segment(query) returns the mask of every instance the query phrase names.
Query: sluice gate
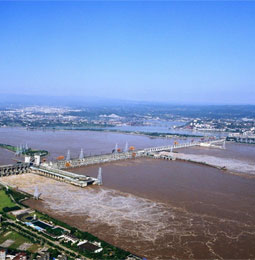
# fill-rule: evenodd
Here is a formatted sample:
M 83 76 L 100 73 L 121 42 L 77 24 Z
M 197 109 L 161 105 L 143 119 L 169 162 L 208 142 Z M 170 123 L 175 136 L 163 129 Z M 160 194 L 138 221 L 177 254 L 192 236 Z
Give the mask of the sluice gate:
M 64 170 L 70 168 L 99 164 L 121 160 L 131 159 L 138 157 L 149 157 L 160 158 L 168 160 L 173 160 L 175 159 L 172 153 L 173 150 L 183 148 L 195 146 L 199 146 L 225 149 L 225 139 L 218 139 L 216 140 L 202 141 L 171 145 L 167 146 L 162 146 L 122 152 L 116 152 L 119 149 L 115 149 L 115 152 L 109 154 L 91 156 L 87 157 L 83 157 L 83 150 L 82 152 L 82 156 L 80 155 L 78 159 L 71 159 L 69 151 L 69 157 L 62 161 L 45 163 L 41 163 L 40 159 L 40 155 L 34 155 L 35 159 L 33 163 L 30 162 L 31 157 L 29 160 L 25 156 L 25 163 L 19 163 L 11 165 L 0 166 L 0 177 L 20 174 L 29 172 L 47 177 L 81 187 L 85 187 L 91 184 L 102 185 L 102 177 L 100 173 L 98 178 L 95 178 L 74 173 Z
M 11 165 L 6 165 L 0 166 L 0 177 L 8 176 L 12 175 L 16 175 L 26 173 L 31 171 L 30 164 L 28 163 L 22 163 L 18 164 L 19 163 Z

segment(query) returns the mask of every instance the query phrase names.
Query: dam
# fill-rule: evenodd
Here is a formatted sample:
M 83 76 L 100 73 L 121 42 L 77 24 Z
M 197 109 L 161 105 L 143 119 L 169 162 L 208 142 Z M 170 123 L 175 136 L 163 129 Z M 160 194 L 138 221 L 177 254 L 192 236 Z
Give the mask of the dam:
M 0 166 L 0 177 L 22 174 L 29 172 L 40 175 L 77 186 L 81 187 L 85 187 L 89 185 L 102 185 L 102 179 L 101 170 L 98 178 L 82 175 L 65 170 L 68 169 L 91 165 L 99 164 L 121 160 L 125 160 L 134 158 L 145 157 L 173 160 L 175 159 L 173 152 L 173 150 L 189 147 L 197 146 L 213 148 L 225 149 L 225 139 L 217 139 L 206 141 L 192 142 L 180 144 L 177 143 L 170 146 L 161 146 L 123 152 L 115 152 L 108 154 L 99 155 L 84 157 L 82 159 L 81 155 L 78 159 L 70 159 L 70 152 L 65 160 L 54 162 L 41 162 L 40 155 L 35 155 L 33 159 L 29 156 L 25 156 L 25 163 L 19 163 L 12 165 Z

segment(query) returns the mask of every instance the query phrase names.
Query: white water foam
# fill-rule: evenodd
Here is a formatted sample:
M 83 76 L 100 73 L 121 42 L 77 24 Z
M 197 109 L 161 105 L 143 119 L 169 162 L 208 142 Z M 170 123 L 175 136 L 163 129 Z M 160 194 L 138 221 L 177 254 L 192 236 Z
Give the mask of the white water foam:
M 176 158 L 178 158 L 186 160 L 191 160 L 197 162 L 202 162 L 216 166 L 220 167 L 224 167 L 225 166 L 228 170 L 241 173 L 255 174 L 255 160 L 254 163 L 239 160 L 235 159 L 223 158 L 213 156 L 205 155 L 189 154 L 180 153 L 176 154 Z
M 122 233 L 125 229 L 130 235 L 137 237 L 138 236 L 144 240 L 154 240 L 154 241 L 165 233 L 166 226 L 169 219 L 174 219 L 175 215 L 172 211 L 163 204 L 154 202 L 149 200 L 112 190 L 101 188 L 99 190 L 85 189 L 67 189 L 63 194 L 63 189 L 59 185 L 53 189 L 49 186 L 45 187 L 43 192 L 46 204 L 52 210 L 62 213 L 70 213 L 74 215 L 87 216 L 86 221 L 88 221 L 94 225 L 102 224 L 106 224 L 114 228 L 118 233 L 118 231 Z

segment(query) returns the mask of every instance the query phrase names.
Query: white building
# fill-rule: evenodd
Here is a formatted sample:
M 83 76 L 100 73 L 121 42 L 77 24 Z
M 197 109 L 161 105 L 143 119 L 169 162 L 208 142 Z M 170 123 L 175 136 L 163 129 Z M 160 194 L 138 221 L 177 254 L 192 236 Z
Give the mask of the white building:
M 6 258 L 6 250 L 4 249 L 0 249 L 0 260 L 5 260 Z

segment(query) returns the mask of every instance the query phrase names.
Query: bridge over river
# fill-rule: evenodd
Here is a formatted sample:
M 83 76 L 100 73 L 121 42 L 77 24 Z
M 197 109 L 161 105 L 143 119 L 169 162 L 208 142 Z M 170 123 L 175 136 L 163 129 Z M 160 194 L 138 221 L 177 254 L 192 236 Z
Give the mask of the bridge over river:
M 225 149 L 225 139 L 218 139 L 216 140 L 203 141 L 184 143 L 171 145 L 167 146 L 163 146 L 147 148 L 133 151 L 123 152 L 114 152 L 109 154 L 90 156 L 82 158 L 76 159 L 64 160 L 52 163 L 51 161 L 47 166 L 57 169 L 64 169 L 85 166 L 90 165 L 99 164 L 121 160 L 123 160 L 140 157 L 144 157 L 148 156 L 152 153 L 160 152 L 165 151 L 172 151 L 178 149 L 189 147 L 200 146 L 204 147 L 213 148 Z
M 0 177 L 12 175 L 16 175 L 29 172 L 36 174 L 41 175 L 61 181 L 69 183 L 77 186 L 84 187 L 90 184 L 95 184 L 102 185 L 102 177 L 94 178 L 87 176 L 81 175 L 67 171 L 65 169 L 84 166 L 89 165 L 100 164 L 120 160 L 124 160 L 139 157 L 144 157 L 151 156 L 164 151 L 171 151 L 182 148 L 196 146 L 210 147 L 214 148 L 218 148 L 225 149 L 225 139 L 217 139 L 219 140 L 202 141 L 171 145 L 172 146 L 164 146 L 147 148 L 133 151 L 123 152 L 116 152 L 109 154 L 100 155 L 85 157 L 86 158 L 64 160 L 56 162 L 40 163 L 40 158 L 33 163 L 21 163 L 12 165 L 0 166 Z M 101 176 L 101 170 L 99 175 Z M 153 157 L 160 158 L 155 156 Z

